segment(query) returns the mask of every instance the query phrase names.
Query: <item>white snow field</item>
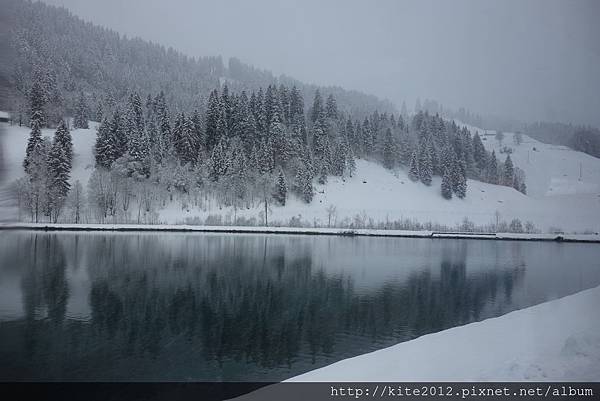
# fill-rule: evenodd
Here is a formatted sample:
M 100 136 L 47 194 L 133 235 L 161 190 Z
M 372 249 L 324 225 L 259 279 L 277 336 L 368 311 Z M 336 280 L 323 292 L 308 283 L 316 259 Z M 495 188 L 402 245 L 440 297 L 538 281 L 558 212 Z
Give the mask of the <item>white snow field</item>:
M 287 381 L 348 381 L 352 382 L 371 381 L 590 381 L 600 381 L 600 321 L 598 313 L 600 302 L 600 286 L 573 295 L 509 313 L 505 315 L 423 336 L 416 339 L 370 353 L 340 361 L 331 365 L 294 377 Z
M 285 207 L 271 205 L 269 213 L 270 225 L 284 225 L 293 217 L 298 217 L 303 221 L 312 225 L 327 226 L 329 221 L 327 209 L 331 204 L 337 208 L 331 219 L 331 225 L 339 224 L 345 219 L 352 221 L 358 216 L 368 223 L 370 217 L 375 223 L 404 219 L 409 219 L 424 223 L 430 222 L 453 226 L 460 224 L 465 217 L 477 225 L 487 225 L 495 222 L 497 217 L 508 222 L 514 218 L 532 222 L 544 232 L 600 232 L 600 159 L 563 147 L 543 144 L 526 136 L 520 146 L 513 145 L 512 134 L 506 134 L 503 144 L 514 148 L 513 159 L 516 165 L 526 171 L 527 196 L 511 188 L 469 180 L 466 199 L 444 200 L 440 193 L 440 178 L 435 176 L 430 187 L 411 181 L 403 168 L 392 172 L 371 161 L 357 159 L 357 170 L 352 178 L 344 179 L 331 177 L 326 185 L 316 185 L 316 193 L 312 203 L 306 204 L 291 195 Z M 91 123 L 91 129 L 72 130 L 75 156 L 72 180 L 79 180 L 86 187 L 94 164 L 92 148 L 95 141 L 97 123 Z M 2 140 L 8 165 L 7 183 L 23 175 L 22 164 L 29 131 L 27 127 L 9 126 L 4 123 L 5 129 Z M 180 202 L 172 202 L 159 213 L 160 224 L 180 224 L 196 217 L 203 220 L 210 215 L 222 215 L 225 220 L 233 218 L 233 209 L 213 207 L 207 210 L 194 209 L 182 210 Z M 238 210 L 237 215 L 255 219 L 260 223 L 259 213 L 263 211 L 262 205 L 250 210 Z M 484 142 L 486 148 L 499 150 L 500 146 L 491 133 Z M 4 201 L 4 207 L 0 206 L 0 213 L 17 215 Z M 42 135 L 51 136 L 54 130 L 44 129 Z M 579 180 L 580 165 L 583 179 Z M 478 129 L 470 127 L 473 133 Z M 502 161 L 504 156 L 497 154 Z

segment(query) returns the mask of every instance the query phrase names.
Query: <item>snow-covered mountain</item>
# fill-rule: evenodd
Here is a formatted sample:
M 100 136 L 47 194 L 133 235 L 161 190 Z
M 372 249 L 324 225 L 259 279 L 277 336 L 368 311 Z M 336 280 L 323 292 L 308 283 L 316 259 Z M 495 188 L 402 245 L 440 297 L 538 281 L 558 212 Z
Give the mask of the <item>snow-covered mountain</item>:
M 525 136 L 521 144 L 514 143 L 512 133 L 505 133 L 502 143 L 498 142 L 491 133 L 469 126 L 473 133 L 478 130 L 488 151 L 494 149 L 501 160 L 505 157 L 499 150 L 505 146 L 512 148 L 511 158 L 526 172 L 527 196 L 511 188 L 469 180 L 467 198 L 446 200 L 440 195 L 440 178 L 435 176 L 431 186 L 411 182 L 405 169 L 387 170 L 378 163 L 365 160 L 357 160 L 357 169 L 352 178 L 330 177 L 326 185 L 316 184 L 316 195 L 309 205 L 292 196 L 285 207 L 271 206 L 269 219 L 272 224 L 287 224 L 294 216 L 305 223 L 324 225 L 347 222 L 372 223 L 408 219 L 422 223 L 430 222 L 451 226 L 460 225 L 466 217 L 476 225 L 494 224 L 497 219 L 507 221 L 518 218 L 524 223 L 529 220 L 544 231 L 600 231 L 600 159 L 561 146 L 547 145 Z M 94 159 L 92 150 L 96 135 L 97 123 L 92 123 L 90 129 L 72 130 L 75 156 L 71 181 L 79 180 L 85 187 L 93 169 Z M 2 143 L 7 165 L 7 183 L 23 175 L 22 163 L 30 128 L 5 125 Z M 181 203 L 173 201 L 159 212 L 159 221 L 167 223 L 203 221 L 209 216 L 220 215 L 225 222 L 233 217 L 233 210 L 215 206 L 202 210 L 193 207 L 182 209 Z M 236 211 L 237 216 L 253 217 L 260 222 L 261 207 Z M 7 215 L 16 216 L 16 209 L 3 199 L 1 208 L 5 219 Z M 53 136 L 53 130 L 45 129 L 43 135 Z

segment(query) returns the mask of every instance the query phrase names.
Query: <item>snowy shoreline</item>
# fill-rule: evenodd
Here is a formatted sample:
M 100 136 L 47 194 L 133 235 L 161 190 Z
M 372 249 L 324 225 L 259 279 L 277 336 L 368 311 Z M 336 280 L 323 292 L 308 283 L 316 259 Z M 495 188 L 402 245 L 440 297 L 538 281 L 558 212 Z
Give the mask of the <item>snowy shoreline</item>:
M 350 381 L 354 382 L 373 381 L 553 381 L 600 381 L 600 320 L 596 311 L 600 303 L 600 287 L 595 287 L 575 294 L 509 313 L 505 315 L 427 335 L 377 351 L 340 361 L 331 365 L 291 378 L 286 381 Z
M 162 231 L 177 232 L 232 233 L 275 234 L 300 235 L 324 235 L 412 238 L 468 239 L 494 240 L 543 241 L 593 243 L 600 243 L 600 235 L 594 234 L 536 234 L 514 233 L 479 233 L 393 230 L 361 229 L 325 228 L 281 227 L 241 226 L 216 226 L 180 225 L 120 224 L 73 224 L 51 223 L 0 223 L 0 230 L 32 230 L 55 231 L 96 231 L 145 232 Z

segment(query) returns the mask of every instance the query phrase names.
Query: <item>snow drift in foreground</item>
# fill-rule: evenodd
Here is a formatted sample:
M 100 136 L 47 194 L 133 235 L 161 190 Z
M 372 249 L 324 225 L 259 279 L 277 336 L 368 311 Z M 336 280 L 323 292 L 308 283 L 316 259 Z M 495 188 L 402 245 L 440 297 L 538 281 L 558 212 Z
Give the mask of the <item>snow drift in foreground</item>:
M 288 381 L 533 381 L 600 381 L 600 322 L 598 310 L 600 303 L 600 286 L 576 294 L 521 310 L 515 311 L 500 317 L 442 331 L 357 357 L 347 359 L 293 378 Z

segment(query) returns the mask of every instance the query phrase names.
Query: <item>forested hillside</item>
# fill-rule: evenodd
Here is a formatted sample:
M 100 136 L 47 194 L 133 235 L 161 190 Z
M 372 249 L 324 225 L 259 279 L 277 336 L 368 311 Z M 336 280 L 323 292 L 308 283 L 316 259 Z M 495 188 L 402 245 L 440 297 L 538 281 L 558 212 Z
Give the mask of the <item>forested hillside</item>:
M 597 128 L 559 123 L 537 122 L 537 123 L 526 125 L 523 131 L 528 135 L 542 142 L 552 144 L 568 146 L 575 150 L 583 152 L 600 158 L 600 132 Z
M 10 0 L 7 10 L 14 14 L 12 44 L 15 54 L 11 79 L 13 121 L 31 128 L 23 165 L 26 176 L 13 186 L 16 199 L 32 220 L 48 219 L 58 221 L 68 200 L 79 204 L 84 185 L 88 185 L 87 204 L 96 221 L 130 221 L 132 204 L 138 205 L 138 220 L 150 221 L 155 213 L 178 197 L 199 208 L 208 203 L 239 210 L 264 205 L 264 225 L 270 204 L 284 205 L 291 196 L 310 204 L 316 192 L 315 185 L 324 185 L 330 177 L 350 178 L 355 174 L 357 158 L 378 163 L 391 171 L 403 169 L 410 180 L 429 186 L 437 182 L 440 198 L 466 198 L 468 178 L 513 188 L 526 194 L 525 173 L 514 165 L 508 152 L 501 161 L 495 151 L 487 152 L 479 135 L 427 111 L 394 113 L 389 104 L 370 96 L 337 88 L 316 88 L 285 77 L 276 80 L 270 73 L 249 67 L 232 58 L 227 69 L 218 57 L 194 59 L 138 39 L 126 39 L 113 32 L 79 20 L 65 10 L 34 3 Z M 99 122 L 94 149 L 94 169 L 89 182 L 75 183 L 70 179 L 74 156 L 70 128 L 88 129 L 90 120 Z M 53 139 L 43 137 L 41 129 L 58 127 Z
M 226 66 L 220 56 L 190 57 L 172 49 L 136 38 L 128 38 L 108 29 L 81 20 L 65 9 L 22 0 L 5 0 L 1 6 L 2 37 L 12 51 L 10 56 L 1 61 L 0 82 L 4 95 L 0 97 L 1 109 L 12 111 L 23 122 L 28 122 L 27 99 L 33 82 L 37 80 L 43 85 L 52 108 L 49 112 L 49 123 L 56 126 L 62 116 L 74 114 L 77 99 L 82 92 L 93 107 L 108 103 L 124 104 L 130 93 L 164 93 L 165 99 L 175 109 L 188 112 L 205 106 L 210 92 L 226 80 L 233 91 L 253 90 L 273 84 L 295 85 L 304 96 L 312 95 L 318 87 L 305 84 L 288 77 L 275 77 L 270 72 L 256 69 L 232 58 Z M 381 112 L 393 112 L 393 104 L 368 95 L 335 87 L 321 88 L 321 91 L 335 95 L 341 109 L 363 116 L 377 109 Z

